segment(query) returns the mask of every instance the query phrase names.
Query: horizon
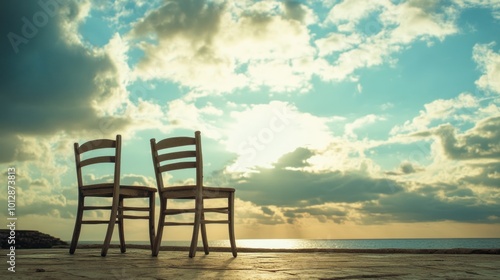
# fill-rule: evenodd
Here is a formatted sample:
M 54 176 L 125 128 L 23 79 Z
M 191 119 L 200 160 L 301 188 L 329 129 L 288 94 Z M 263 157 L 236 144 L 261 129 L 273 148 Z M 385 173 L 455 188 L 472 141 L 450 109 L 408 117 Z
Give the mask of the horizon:
M 130 0 L 110 2 L 94 0 L 68 1 L 45 0 L 25 2 L 9 1 L 0 2 L 2 69 L 0 79 L 0 165 L 2 182 L 7 182 L 10 168 L 15 168 L 15 213 L 17 230 L 37 230 L 69 241 L 72 236 L 78 196 L 72 143 L 123 135 L 121 184 L 156 186 L 148 139 L 188 135 L 201 130 L 205 185 L 235 187 L 235 219 L 236 239 L 319 239 L 326 240 L 462 238 L 500 238 L 500 22 L 500 3 L 470 0 L 430 1 L 383 1 L 364 3 L 354 0 L 293 1 L 177 0 L 134 1 Z M 148 240 L 147 222 L 126 220 L 125 240 Z M 164 230 L 163 242 L 190 240 L 191 227 Z M 79 240 L 104 240 L 105 226 L 85 225 Z M 226 226 L 208 226 L 208 241 L 228 239 Z M 95 170 L 86 178 L 107 179 L 106 170 Z M 8 189 L 0 192 L 0 204 L 9 205 Z M 191 178 L 187 176 L 165 180 L 170 184 Z M 9 221 L 8 211 L 2 210 L 0 218 Z M 106 218 L 107 213 L 97 211 L 93 215 Z M 112 240 L 119 240 L 116 228 Z

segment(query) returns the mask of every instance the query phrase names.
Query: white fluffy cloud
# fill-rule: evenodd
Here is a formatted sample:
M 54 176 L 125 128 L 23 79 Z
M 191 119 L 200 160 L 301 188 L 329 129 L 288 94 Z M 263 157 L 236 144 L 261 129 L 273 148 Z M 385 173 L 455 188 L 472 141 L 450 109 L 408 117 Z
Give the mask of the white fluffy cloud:
M 383 117 L 372 114 L 368 114 L 370 115 L 367 115 L 357 119 L 351 123 L 346 124 L 345 127 L 345 136 L 349 138 L 356 138 L 357 136 L 355 132 L 355 130 L 362 128 L 367 125 L 374 123 L 377 121 L 382 121 L 386 119 Z
M 454 6 L 444 7 L 436 1 L 410 1 L 395 4 L 389 1 L 377 1 L 361 4 L 362 1 L 354 0 L 344 0 L 332 8 L 324 24 L 329 25 L 335 25 L 340 32 L 332 33 L 323 38 L 319 38 L 315 42 L 319 49 L 319 58 L 316 62 L 317 75 L 326 80 L 343 80 L 352 76 L 356 70 L 386 63 L 395 63 L 391 55 L 400 51 L 416 40 L 421 40 L 431 43 L 434 39 L 442 40 L 447 36 L 459 32 L 454 23 L 459 12 Z M 332 63 L 328 59 L 331 54 L 339 56 L 333 56 Z
M 484 74 L 476 81 L 476 85 L 482 89 L 486 90 L 490 90 L 496 93 L 500 94 L 500 53 L 493 50 L 496 44 L 497 43 L 493 42 L 488 44 L 476 44 L 473 49 L 473 60 L 477 63 L 478 67 Z
M 414 132 L 428 129 L 436 120 L 440 123 L 452 120 L 473 121 L 483 117 L 481 116 L 475 116 L 471 113 L 479 110 L 480 102 L 477 97 L 469 93 L 463 93 L 455 98 L 449 99 L 438 99 L 429 103 L 424 105 L 424 110 L 420 111 L 419 115 L 414 118 L 410 121 L 407 121 L 402 125 L 395 126 L 391 131 L 391 135 L 395 135 L 403 133 Z

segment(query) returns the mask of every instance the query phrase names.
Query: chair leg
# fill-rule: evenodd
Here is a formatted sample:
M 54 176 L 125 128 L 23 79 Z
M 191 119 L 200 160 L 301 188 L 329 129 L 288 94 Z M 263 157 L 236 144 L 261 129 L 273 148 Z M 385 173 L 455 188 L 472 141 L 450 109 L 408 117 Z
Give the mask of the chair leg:
M 196 255 L 197 246 L 199 230 L 200 230 L 200 222 L 202 214 L 203 208 L 202 210 L 203 205 L 203 201 L 201 197 L 197 197 L 195 203 L 195 216 L 193 230 L 192 238 L 190 248 L 189 257 L 192 258 Z
M 228 216 L 229 222 L 228 226 L 229 228 L 229 235 L 232 253 L 234 257 L 237 257 L 237 251 L 235 239 L 234 226 L 234 193 L 230 193 L 228 200 L 229 212 Z
M 123 209 L 124 205 L 124 201 L 123 197 L 120 197 L 119 201 L 118 214 L 119 229 L 120 249 L 122 253 L 125 253 L 126 251 L 126 247 L 124 229 L 124 221 L 123 216 L 124 212 Z
M 117 217 L 119 198 L 115 196 L 113 199 L 112 207 L 110 215 L 110 219 L 108 225 L 108 227 L 103 245 L 101 252 L 101 256 L 106 256 L 109 247 L 113 232 Z
M 165 211 L 167 206 L 167 202 L 166 198 L 164 198 L 160 197 L 160 212 L 158 222 L 158 227 L 156 236 L 154 241 L 154 245 L 152 249 L 152 256 L 154 257 L 158 256 L 161 244 L 161 243 L 163 232 L 165 221 Z
M 208 255 L 209 253 L 209 248 L 207 234 L 206 228 L 206 224 L 204 223 L 205 217 L 204 213 L 202 211 L 201 218 L 201 228 L 202 238 L 204 249 L 205 254 Z
M 69 253 L 73 255 L 76 249 L 79 237 L 81 230 L 83 216 L 84 198 L 83 196 L 79 195 L 78 205 L 76 218 L 75 221 L 75 225 L 74 229 L 71 243 Z
M 150 246 L 152 251 L 154 249 L 155 235 L 155 220 L 154 222 L 155 214 L 155 193 L 153 192 L 151 192 L 149 199 L 149 226 Z

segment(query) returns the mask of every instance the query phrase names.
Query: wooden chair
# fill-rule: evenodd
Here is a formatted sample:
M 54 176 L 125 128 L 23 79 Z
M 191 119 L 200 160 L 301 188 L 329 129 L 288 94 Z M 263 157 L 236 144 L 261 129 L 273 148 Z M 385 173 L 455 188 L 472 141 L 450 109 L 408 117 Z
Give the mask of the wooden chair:
M 119 227 L 120 250 L 123 254 L 126 250 L 124 232 L 124 219 L 149 219 L 149 232 L 151 248 L 153 248 L 155 231 L 154 226 L 155 199 L 156 189 L 151 187 L 143 186 L 138 186 L 120 185 L 121 149 L 121 136 L 117 135 L 116 140 L 106 139 L 101 139 L 89 141 L 81 145 L 74 143 L 78 189 L 78 207 L 75 225 L 69 252 L 73 254 L 76 249 L 82 225 L 83 224 L 108 224 L 107 230 L 101 252 L 101 256 L 106 256 L 112 236 L 115 224 Z M 89 166 L 104 168 L 104 163 L 111 163 L 114 165 L 113 182 L 108 183 L 84 184 L 82 173 L 82 168 Z M 85 210 L 110 210 L 110 215 L 109 219 L 103 220 L 83 220 L 83 215 Z M 85 198 L 95 198 L 98 197 L 112 197 L 111 205 L 89 206 L 85 205 Z M 124 200 L 133 198 L 149 198 L 149 206 L 145 207 L 125 207 Z M 113 149 L 112 154 L 104 156 L 95 154 L 110 152 L 104 148 L 109 148 Z M 135 211 L 140 211 L 147 212 L 147 215 L 138 215 Z M 125 211 L 133 211 L 130 215 L 125 215 Z M 82 154 L 86 159 L 81 159 Z M 91 151 L 95 152 L 85 154 Z
M 234 225 L 234 200 L 235 188 L 223 188 L 207 187 L 203 185 L 203 167 L 200 131 L 196 131 L 194 137 L 175 137 L 163 139 L 157 143 L 155 139 L 151 139 L 151 146 L 154 168 L 160 199 L 160 211 L 157 234 L 153 249 L 153 256 L 157 256 L 160 249 L 163 231 L 164 226 L 193 226 L 193 230 L 189 254 L 190 258 L 194 257 L 197 249 L 198 235 L 201 225 L 202 240 L 205 254 L 209 254 L 209 251 L 206 228 L 206 224 L 228 224 L 230 244 L 233 256 L 237 257 L 237 251 L 235 242 Z M 195 185 L 165 186 L 163 180 L 163 173 L 183 169 L 194 169 L 196 180 Z M 169 199 L 189 199 L 194 200 L 195 204 L 194 208 L 186 209 L 167 209 Z M 166 222 L 165 217 L 186 213 L 194 213 L 194 222 Z M 204 201 L 207 199 L 227 199 L 227 206 L 216 208 L 204 208 Z M 227 218 L 223 220 L 205 220 L 205 213 L 209 212 L 226 214 Z

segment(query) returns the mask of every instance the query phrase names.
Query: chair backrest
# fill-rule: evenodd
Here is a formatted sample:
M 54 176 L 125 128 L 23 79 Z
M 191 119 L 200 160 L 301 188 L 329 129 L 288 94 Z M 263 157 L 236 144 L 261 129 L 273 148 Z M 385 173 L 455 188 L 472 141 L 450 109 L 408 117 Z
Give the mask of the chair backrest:
M 150 140 L 154 167 L 158 189 L 161 192 L 165 186 L 163 182 L 163 173 L 176 170 L 189 169 L 195 169 L 196 175 L 196 186 L 199 191 L 203 186 L 203 166 L 201 144 L 201 135 L 200 131 L 196 131 L 194 137 L 176 137 L 166 138 L 157 142 L 154 138 Z
M 104 163 L 114 163 L 114 192 L 118 191 L 120 183 L 121 154 L 121 135 L 117 135 L 116 140 L 108 139 L 99 139 L 88 141 L 81 145 L 74 143 L 75 161 L 76 162 L 77 178 L 79 188 L 85 185 L 84 184 L 82 173 L 82 168 L 88 166 Z M 81 159 L 84 153 L 107 148 L 112 148 L 112 155 L 95 155 L 95 153 L 91 153 L 84 155 L 85 159 Z

